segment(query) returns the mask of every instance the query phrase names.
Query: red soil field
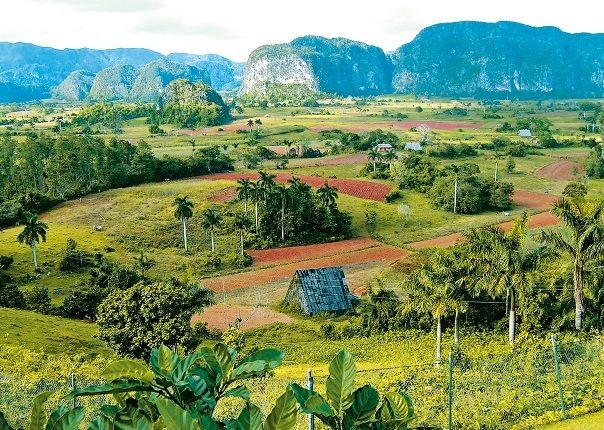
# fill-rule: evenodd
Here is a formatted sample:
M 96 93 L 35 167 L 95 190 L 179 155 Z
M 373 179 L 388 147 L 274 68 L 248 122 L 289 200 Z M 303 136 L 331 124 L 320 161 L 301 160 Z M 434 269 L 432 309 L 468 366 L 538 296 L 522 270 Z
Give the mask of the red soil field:
M 264 285 L 276 282 L 282 282 L 291 279 L 295 271 L 299 269 L 304 269 L 351 265 L 370 262 L 379 262 L 385 265 L 390 264 L 408 255 L 408 252 L 392 246 L 379 246 L 346 253 L 337 255 L 327 256 L 310 260 L 302 261 L 298 261 L 269 268 L 254 271 L 200 280 L 204 286 L 215 291 L 230 291 L 258 285 Z
M 316 132 L 337 128 L 346 131 L 353 132 L 370 131 L 379 128 L 386 130 L 390 128 L 393 128 L 397 130 L 408 130 L 411 128 L 423 125 L 435 130 L 444 130 L 449 131 L 461 129 L 477 129 L 482 127 L 481 123 L 472 122 L 438 121 L 401 120 L 401 121 L 367 123 L 344 125 L 340 125 L 336 127 L 319 125 L 310 127 L 309 130 Z
M 584 166 L 579 163 L 563 160 L 546 165 L 535 172 L 536 175 L 543 178 L 558 180 L 571 180 L 583 174 L 584 170 Z
M 231 201 L 235 199 L 236 197 L 236 188 L 232 187 L 230 187 L 219 191 L 212 195 L 209 199 L 211 202 L 222 203 Z
M 383 245 L 379 242 L 370 238 L 356 238 L 335 242 L 302 246 L 288 247 L 263 250 L 249 250 L 248 252 L 253 258 L 254 266 L 268 266 L 278 264 L 282 264 L 314 259 L 332 255 L 337 255 Z
M 286 182 L 294 176 L 298 177 L 304 182 L 315 188 L 319 188 L 327 181 L 330 186 L 335 186 L 338 190 L 338 192 L 349 195 L 365 199 L 377 201 L 384 201 L 385 197 L 390 191 L 392 187 L 389 185 L 360 180 L 327 178 L 303 175 L 296 175 L 281 173 L 276 176 L 276 182 L 282 183 Z M 233 172 L 229 173 L 220 173 L 197 177 L 198 179 L 207 180 L 236 180 L 241 178 L 245 178 L 254 180 L 258 179 L 258 174 L 252 173 L 240 173 Z
M 229 327 L 229 325 L 235 325 L 238 318 L 241 318 L 241 329 L 246 330 L 259 327 L 277 322 L 289 323 L 293 321 L 292 318 L 287 315 L 277 312 L 265 307 L 242 306 L 226 305 L 214 305 L 204 309 L 203 313 L 194 315 L 192 319 L 192 324 L 199 322 L 206 322 L 209 328 L 215 328 L 223 330 Z
M 545 210 L 550 208 L 551 206 L 559 197 L 554 195 L 540 193 L 527 191 L 523 190 L 515 190 L 513 198 L 514 203 L 519 206 L 524 207 L 528 209 L 539 210 Z

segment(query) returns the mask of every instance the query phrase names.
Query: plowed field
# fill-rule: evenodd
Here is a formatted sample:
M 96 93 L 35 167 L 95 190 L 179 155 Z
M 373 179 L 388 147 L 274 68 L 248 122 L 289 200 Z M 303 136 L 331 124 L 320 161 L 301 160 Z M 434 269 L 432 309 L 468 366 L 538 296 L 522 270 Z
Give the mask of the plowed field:
M 241 306 L 231 305 L 214 305 L 204 309 L 203 313 L 194 315 L 192 319 L 193 324 L 200 321 L 207 323 L 209 328 L 215 328 L 223 330 L 229 327 L 229 325 L 236 325 L 237 319 L 241 318 L 241 329 L 246 330 L 259 327 L 277 322 L 289 323 L 293 319 L 287 315 L 278 312 L 266 307 Z
M 562 160 L 547 165 L 537 170 L 535 174 L 540 177 L 557 180 L 571 180 L 576 177 L 581 176 L 584 171 L 584 167 L 583 164 Z

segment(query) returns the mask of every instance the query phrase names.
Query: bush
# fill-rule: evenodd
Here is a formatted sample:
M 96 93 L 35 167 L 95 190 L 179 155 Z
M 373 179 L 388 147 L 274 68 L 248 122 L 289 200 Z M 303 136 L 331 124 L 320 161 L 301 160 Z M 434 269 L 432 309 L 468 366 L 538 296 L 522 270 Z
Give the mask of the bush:
M 91 290 L 72 290 L 58 309 L 58 314 L 63 317 L 75 319 L 95 321 L 97 317 L 97 309 L 104 298 L 108 295 L 102 291 L 90 289 Z
M 51 304 L 51 300 L 49 295 L 48 288 L 44 286 L 34 286 L 33 288 L 25 292 L 24 294 L 27 305 L 27 309 L 40 313 L 49 315 L 53 313 L 53 308 Z
M 562 194 L 566 197 L 576 200 L 581 200 L 588 194 L 588 190 L 586 185 L 580 181 L 576 180 L 568 183 L 565 187 Z
M 233 268 L 240 269 L 251 266 L 252 262 L 252 258 L 249 254 L 245 253 L 243 255 L 239 252 L 233 252 L 229 253 L 223 254 L 222 260 L 222 264 L 229 268 Z
M 28 306 L 24 295 L 22 291 L 15 284 L 10 282 L 6 282 L 2 279 L 0 274 L 0 307 L 13 308 L 24 309 Z
M 14 260 L 12 256 L 0 256 L 0 270 L 5 270 L 7 269 L 13 264 Z
M 77 249 L 77 244 L 75 240 L 69 238 L 61 260 L 59 264 L 59 270 L 66 272 L 77 271 L 93 265 L 93 259 L 91 254 Z
M 402 194 L 400 190 L 398 190 L 394 189 L 387 193 L 387 194 L 385 197 L 385 201 L 386 203 L 390 203 L 402 197 Z

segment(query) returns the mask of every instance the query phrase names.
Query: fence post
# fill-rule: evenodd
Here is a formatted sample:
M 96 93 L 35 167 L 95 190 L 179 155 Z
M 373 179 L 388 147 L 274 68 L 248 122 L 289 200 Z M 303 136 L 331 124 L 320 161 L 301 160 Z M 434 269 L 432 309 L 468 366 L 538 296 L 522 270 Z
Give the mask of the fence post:
M 448 429 L 453 430 L 453 416 L 452 412 L 453 398 L 453 353 L 452 350 L 449 354 L 448 380 Z
M 73 392 L 76 388 L 76 383 L 75 374 L 73 373 L 71 373 L 70 378 L 70 387 Z M 72 408 L 75 408 L 76 406 L 76 400 L 75 396 L 72 400 Z
M 564 419 L 567 419 L 568 417 L 564 399 L 563 387 L 561 379 L 562 376 L 561 373 L 559 362 L 557 343 L 555 337 L 555 335 L 551 335 L 551 339 L 553 351 L 554 364 L 556 377 L 557 382 L 559 391 L 560 403 L 563 416 Z
M 312 373 L 312 369 L 308 369 L 307 372 L 307 389 L 311 391 L 313 390 L 314 386 L 314 379 Z M 312 414 L 308 414 L 308 430 L 314 430 L 315 426 L 314 425 L 314 415 Z

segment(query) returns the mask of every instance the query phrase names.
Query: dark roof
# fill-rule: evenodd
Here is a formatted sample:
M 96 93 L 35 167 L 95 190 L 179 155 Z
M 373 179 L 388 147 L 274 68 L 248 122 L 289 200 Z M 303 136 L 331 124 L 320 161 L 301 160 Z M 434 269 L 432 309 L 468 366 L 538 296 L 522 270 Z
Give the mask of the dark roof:
M 358 298 L 350 293 L 348 283 L 341 267 L 328 267 L 330 268 L 308 269 L 296 270 L 290 289 L 295 287 L 297 278 L 301 289 L 300 299 L 300 306 L 305 313 L 312 315 L 321 312 L 339 312 L 351 309 L 353 300 L 354 302 Z

